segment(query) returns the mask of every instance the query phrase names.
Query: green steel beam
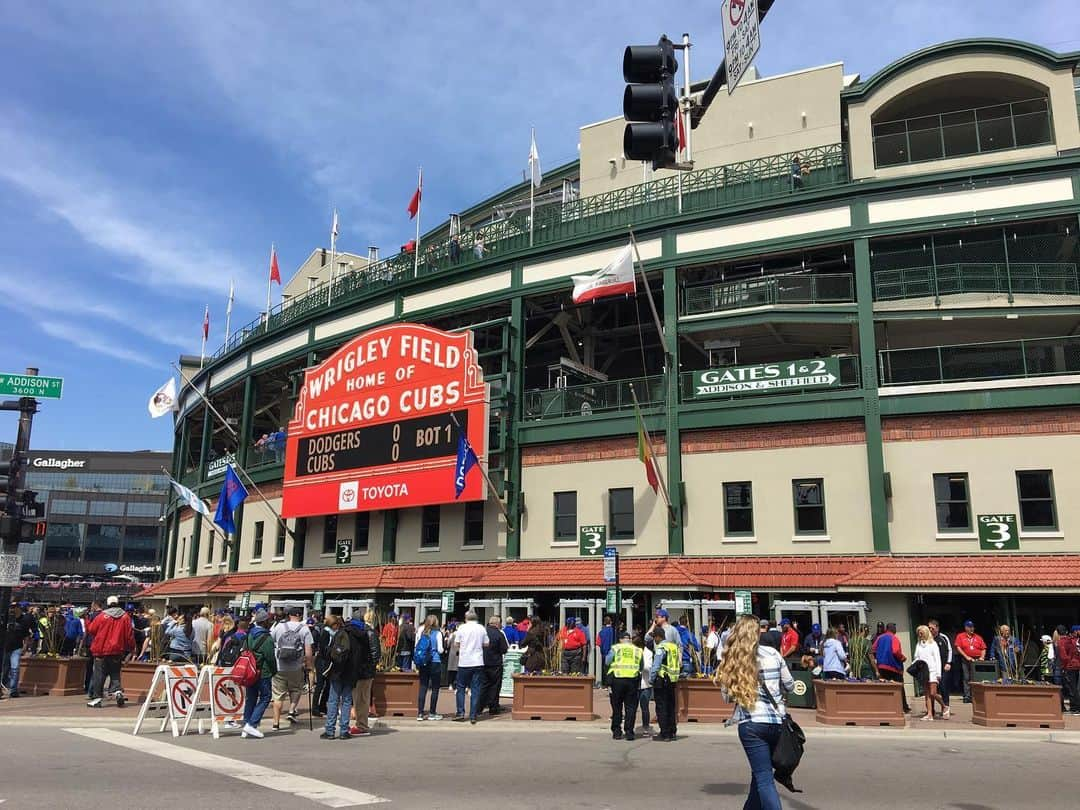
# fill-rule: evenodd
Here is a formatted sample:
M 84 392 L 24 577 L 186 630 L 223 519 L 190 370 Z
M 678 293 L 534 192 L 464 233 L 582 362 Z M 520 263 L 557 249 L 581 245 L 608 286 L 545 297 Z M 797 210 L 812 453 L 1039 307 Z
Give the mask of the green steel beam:
M 838 305 L 784 305 L 783 309 L 771 308 L 766 311 L 747 312 L 735 309 L 730 315 L 714 314 L 706 316 L 680 317 L 679 328 L 680 334 L 686 334 L 770 323 L 855 323 L 858 319 L 858 310 L 856 304 Z
M 237 446 L 237 461 L 240 467 L 246 470 L 251 442 L 252 425 L 257 391 L 256 376 L 250 373 L 244 380 L 244 387 L 242 411 Z M 233 544 L 229 551 L 228 564 L 228 570 L 231 574 L 238 570 L 243 528 L 244 505 L 242 502 L 234 516 L 234 520 L 237 530 L 233 538 Z
M 205 482 L 208 458 L 211 447 L 213 422 L 212 414 L 209 408 L 204 405 L 204 420 L 198 468 L 198 480 Z M 201 538 L 201 529 L 202 515 L 196 511 L 194 518 L 193 532 L 189 565 L 189 575 L 193 576 L 197 573 L 198 555 Z
M 680 426 L 682 430 L 714 429 L 720 427 L 796 422 L 821 421 L 863 418 L 863 396 L 857 389 L 828 398 L 810 401 L 803 397 L 791 397 L 792 401 L 783 401 L 779 398 L 772 398 L 766 402 L 749 396 L 738 404 L 718 403 L 712 406 L 684 408 L 680 414 Z
M 506 543 L 506 555 L 508 559 L 520 558 L 521 538 L 521 525 L 522 471 L 519 429 L 523 413 L 523 397 L 518 393 L 523 387 L 523 375 L 525 364 L 525 327 L 524 302 L 519 295 L 511 301 L 511 314 L 509 328 L 508 372 L 506 385 L 508 418 L 505 437 L 506 449 L 506 466 L 509 478 L 504 489 L 506 494 L 507 508 L 512 524 L 508 529 Z
M 1002 388 L 991 388 L 1001 381 L 988 381 L 986 390 L 947 391 L 933 390 L 941 386 L 935 385 L 923 386 L 927 391 L 912 394 L 881 396 L 881 413 L 886 417 L 913 414 L 961 412 L 985 410 L 999 410 L 1076 405 L 1080 398 L 1080 376 L 1077 376 L 1078 385 L 1058 385 L 1042 387 Z

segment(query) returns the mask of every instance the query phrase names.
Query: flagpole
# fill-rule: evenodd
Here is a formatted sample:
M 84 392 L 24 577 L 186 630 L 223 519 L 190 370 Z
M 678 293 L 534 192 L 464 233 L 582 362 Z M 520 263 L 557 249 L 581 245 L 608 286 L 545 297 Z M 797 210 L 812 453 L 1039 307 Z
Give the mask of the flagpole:
M 337 222 L 337 212 L 335 208 L 333 215 L 331 237 L 331 256 L 329 280 L 328 287 L 327 304 L 329 308 L 331 303 L 335 270 L 336 258 Z
M 227 346 L 230 332 L 231 314 L 234 294 L 233 280 L 230 278 L 230 290 L 227 305 L 225 327 L 225 343 Z
M 532 128 L 530 154 L 529 160 L 530 168 L 529 176 L 530 196 L 529 240 L 530 247 L 533 247 L 534 235 L 534 217 L 535 209 L 534 205 L 535 183 L 535 169 L 533 164 L 535 147 L 535 128 Z
M 636 259 L 637 266 L 647 293 L 647 297 L 657 330 L 660 338 L 661 344 L 664 348 L 665 358 L 668 354 L 665 342 L 665 335 L 651 291 L 648 281 L 643 268 L 639 250 L 632 227 L 628 227 L 630 237 Z
M 204 321 L 202 330 L 202 334 L 200 356 L 200 369 L 202 368 L 205 362 L 205 352 L 208 328 L 207 330 L 208 322 L 208 308 L 204 312 Z
M 666 506 L 671 514 L 672 508 L 667 487 L 656 460 L 657 456 L 648 430 L 645 425 L 644 418 L 640 411 L 639 405 L 633 383 L 628 383 L 632 397 L 636 414 L 641 424 L 641 432 L 644 437 L 649 450 L 651 460 Z
M 211 517 L 209 521 L 212 531 L 222 536 L 227 548 L 231 545 L 227 535 L 214 522 Z M 179 482 L 172 478 L 170 471 L 163 466 L 159 467 L 172 484 L 182 486 Z M 173 489 L 174 497 L 176 496 L 176 490 Z M 198 495 L 192 491 L 197 499 Z M 203 501 L 204 505 L 210 506 Z M 200 502 L 203 499 L 199 498 Z
M 268 267 L 267 293 L 266 300 L 266 330 L 268 333 L 269 329 L 271 303 L 271 290 L 272 280 L 270 277 L 270 271 Z M 272 267 L 275 253 L 275 246 L 273 241 L 270 254 L 270 267 Z
M 423 197 L 422 188 L 422 165 L 418 170 L 418 185 L 417 187 L 419 194 L 417 201 L 416 226 L 416 231 L 414 243 L 414 278 L 418 277 L 418 271 L 420 251 L 420 229 L 422 202 Z

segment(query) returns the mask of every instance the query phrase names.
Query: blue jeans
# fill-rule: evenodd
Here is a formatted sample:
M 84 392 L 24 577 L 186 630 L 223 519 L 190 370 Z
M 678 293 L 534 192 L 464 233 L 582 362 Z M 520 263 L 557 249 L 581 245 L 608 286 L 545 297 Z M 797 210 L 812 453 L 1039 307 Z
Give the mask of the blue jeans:
M 4 662 L 6 666 L 7 680 L 6 685 L 12 693 L 17 693 L 19 680 L 19 670 L 22 652 L 22 646 L 18 648 L 10 651 L 8 655 L 8 661 Z
M 653 696 L 653 690 L 650 686 L 649 688 L 640 689 L 639 694 L 639 701 L 642 720 L 642 725 L 646 727 L 650 727 L 650 713 L 649 704 Z
M 247 688 L 244 710 L 244 723 L 257 728 L 270 701 L 271 695 L 271 678 L 262 678 L 254 685 Z
M 430 708 L 428 713 L 436 714 L 438 695 L 441 683 L 442 667 L 441 663 L 431 663 L 419 668 L 418 714 L 424 714 L 425 699 L 430 693 Z
M 344 684 L 341 679 L 335 678 L 327 680 L 328 687 L 327 710 L 325 724 L 325 733 L 329 736 L 334 736 L 335 730 L 335 722 L 337 722 L 341 734 L 347 733 L 349 726 L 349 717 L 352 706 L 352 686 Z
M 470 691 L 470 719 L 475 721 L 483 695 L 483 667 L 459 667 L 457 674 L 456 708 L 458 716 L 464 716 L 465 698 L 465 688 L 468 687 Z
M 781 724 L 745 722 L 738 725 L 738 734 L 751 768 L 752 778 L 748 796 L 742 810 L 783 810 L 773 777 L 772 753 L 780 737 Z
M 400 670 L 404 672 L 411 671 L 412 667 L 412 659 L 413 655 L 412 652 L 403 652 L 398 654 L 397 659 L 397 663 Z

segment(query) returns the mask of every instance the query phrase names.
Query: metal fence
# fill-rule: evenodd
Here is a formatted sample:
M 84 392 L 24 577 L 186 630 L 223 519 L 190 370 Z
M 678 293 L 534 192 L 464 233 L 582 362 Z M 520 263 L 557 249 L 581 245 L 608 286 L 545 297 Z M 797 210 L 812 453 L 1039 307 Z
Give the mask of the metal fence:
M 642 408 L 665 404 L 665 386 L 663 374 L 639 378 L 617 380 L 551 389 L 534 389 L 525 393 L 525 420 L 529 421 L 576 416 L 587 417 L 594 413 L 632 409 L 635 395 L 639 404 Z
M 1016 340 L 879 351 L 880 385 L 885 386 L 1038 377 L 1042 376 L 1080 374 L 1080 336 Z
M 854 301 L 854 277 L 850 274 L 799 274 L 755 278 L 685 288 L 683 296 L 683 315 L 690 315 L 739 309 L 768 305 L 789 304 L 845 303 Z
M 914 267 L 875 273 L 873 277 L 874 300 L 891 300 L 970 293 L 1080 295 L 1080 273 L 1076 264 L 1060 262 L 1038 263 L 969 263 Z

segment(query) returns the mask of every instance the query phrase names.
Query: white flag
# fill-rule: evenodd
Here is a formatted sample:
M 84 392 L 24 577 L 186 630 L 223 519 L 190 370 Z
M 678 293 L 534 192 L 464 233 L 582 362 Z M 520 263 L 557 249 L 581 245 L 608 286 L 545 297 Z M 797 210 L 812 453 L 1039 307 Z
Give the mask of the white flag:
M 575 275 L 571 277 L 574 284 L 573 293 L 573 303 L 582 303 L 603 297 L 625 294 L 636 294 L 636 281 L 632 256 L 632 246 L 628 245 L 621 249 L 611 263 L 593 275 Z
M 234 281 L 230 278 L 230 286 L 227 304 L 227 308 L 226 317 L 230 316 L 232 311 L 234 299 Z
M 178 406 L 175 381 L 171 376 L 168 381 L 156 390 L 148 402 L 148 409 L 151 417 L 156 418 L 163 416 L 168 413 L 178 411 Z
M 529 162 L 531 181 L 534 187 L 539 188 L 542 181 L 542 175 L 539 155 L 535 139 L 535 130 L 532 130 L 531 143 L 529 157 Z
M 335 208 L 333 214 L 331 232 L 331 237 L 335 240 L 338 236 L 339 231 L 338 224 L 338 214 Z
M 191 508 L 195 511 L 211 519 L 212 514 L 208 505 L 197 496 L 193 491 L 176 481 L 170 478 L 170 482 L 182 500 Z

